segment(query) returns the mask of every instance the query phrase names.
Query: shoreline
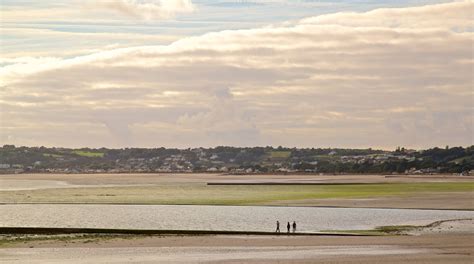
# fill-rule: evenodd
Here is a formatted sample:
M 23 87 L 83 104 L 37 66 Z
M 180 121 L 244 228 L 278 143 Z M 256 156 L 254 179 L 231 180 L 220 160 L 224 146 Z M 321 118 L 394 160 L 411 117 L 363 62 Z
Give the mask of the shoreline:
M 304 205 L 280 205 L 276 204 L 262 205 L 254 204 L 256 205 L 240 205 L 218 204 L 177 204 L 169 203 L 171 204 L 153 203 L 122 203 L 92 202 L 88 203 L 80 202 L 75 203 L 71 202 L 20 202 L 12 203 L 0 202 L 0 206 L 5 205 L 112 205 L 135 206 L 149 206 L 153 205 L 160 206 L 175 206 L 179 205 L 186 206 L 202 206 L 211 207 L 216 206 L 223 207 L 221 206 L 230 207 L 245 207 L 249 206 L 254 207 L 285 207 L 308 208 L 347 209 L 371 209 L 378 210 L 376 209 L 389 210 L 414 210 L 437 211 L 468 211 L 466 212 L 474 211 L 474 209 L 464 208 L 445 208 L 430 208 L 422 207 L 424 208 L 404 207 L 370 207 L 328 206 L 320 205 L 322 206 Z
M 114 235 L 118 234 L 133 235 L 184 235 L 192 236 L 213 235 L 237 235 L 260 236 L 338 236 L 374 236 L 369 234 L 365 234 L 341 232 L 334 231 L 322 232 L 287 233 L 283 232 L 279 233 L 274 232 L 252 231 L 238 231 L 216 230 L 165 230 L 143 229 L 115 229 L 93 228 L 55 228 L 33 227 L 0 227 L 0 235 L 60 235 L 83 234 L 95 234 Z

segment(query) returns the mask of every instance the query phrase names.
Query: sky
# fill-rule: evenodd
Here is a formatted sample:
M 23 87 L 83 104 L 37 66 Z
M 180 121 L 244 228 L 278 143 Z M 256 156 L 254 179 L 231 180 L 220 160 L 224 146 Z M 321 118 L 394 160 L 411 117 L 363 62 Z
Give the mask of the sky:
M 372 148 L 393 149 L 399 146 L 419 149 L 437 146 L 468 146 L 473 144 L 474 32 L 474 1 L 386 0 L 215 0 L 0 0 L 0 144 L 67 147 L 163 147 L 266 146 Z

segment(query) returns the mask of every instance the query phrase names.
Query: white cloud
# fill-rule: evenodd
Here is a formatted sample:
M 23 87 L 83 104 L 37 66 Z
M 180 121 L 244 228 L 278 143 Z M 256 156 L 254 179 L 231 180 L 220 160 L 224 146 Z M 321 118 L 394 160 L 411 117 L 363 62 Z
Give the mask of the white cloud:
M 467 23 L 466 18 L 472 17 L 473 9 L 473 2 L 470 0 L 462 1 L 424 6 L 407 8 L 388 8 L 378 9 L 364 13 L 347 12 L 343 13 L 323 15 L 321 16 L 303 19 L 301 23 L 317 24 L 322 25 L 330 25 L 332 24 L 353 27 L 371 27 L 424 29 L 431 28 L 451 28 L 458 31 L 465 30 L 472 28 L 472 23 Z
M 68 0 L 66 1 L 60 1 L 55 4 L 46 2 L 44 6 L 22 6 L 21 3 L 17 6 L 2 6 L 2 22 L 11 23 L 22 25 L 31 23 L 46 22 L 51 23 L 52 21 L 59 23 L 66 21 L 70 23 L 78 22 L 92 24 L 113 24 L 122 25 L 131 18 L 135 20 L 139 19 L 151 21 L 172 19 L 181 14 L 193 13 L 197 9 L 191 0 Z
M 181 39 L 169 45 L 118 49 L 72 58 L 20 58 L 4 60 L 0 70 L 2 117 L 1 143 L 56 145 L 154 146 L 158 145 L 183 147 L 232 144 L 237 145 L 339 146 L 356 147 L 372 146 L 389 147 L 400 145 L 418 147 L 472 144 L 473 33 L 470 29 L 473 16 L 464 10 L 474 9 L 472 2 L 455 2 L 414 8 L 386 9 L 354 14 L 341 13 L 312 18 L 289 24 L 248 30 L 230 30 Z
M 120 12 L 129 15 L 137 17 L 148 20 L 159 19 L 169 19 L 175 16 L 180 13 L 188 13 L 193 12 L 195 8 L 191 0 L 111 0 L 98 0 L 100 1 L 95 1 L 96 5 Z

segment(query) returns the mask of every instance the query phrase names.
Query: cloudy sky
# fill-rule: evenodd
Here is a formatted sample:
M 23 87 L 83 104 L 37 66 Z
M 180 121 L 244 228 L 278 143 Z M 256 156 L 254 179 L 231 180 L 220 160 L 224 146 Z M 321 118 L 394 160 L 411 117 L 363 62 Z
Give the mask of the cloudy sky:
M 138 0 L 1 0 L 0 62 L 0 144 L 76 147 L 208 147 L 220 145 L 243 146 L 334 147 L 368 147 L 390 149 L 400 146 L 419 148 L 438 146 L 473 145 L 474 27 L 474 1 L 385 0 Z

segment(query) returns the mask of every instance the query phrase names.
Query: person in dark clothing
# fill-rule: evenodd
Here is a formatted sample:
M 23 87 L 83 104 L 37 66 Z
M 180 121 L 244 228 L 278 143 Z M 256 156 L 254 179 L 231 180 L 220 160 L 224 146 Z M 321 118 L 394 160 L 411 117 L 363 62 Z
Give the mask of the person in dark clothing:
M 279 233 L 280 233 L 280 223 L 278 220 L 276 223 L 276 232 Z
M 294 221 L 292 225 L 293 231 L 294 234 L 296 231 L 296 222 Z
M 290 233 L 290 224 L 288 221 L 287 226 L 287 233 Z

